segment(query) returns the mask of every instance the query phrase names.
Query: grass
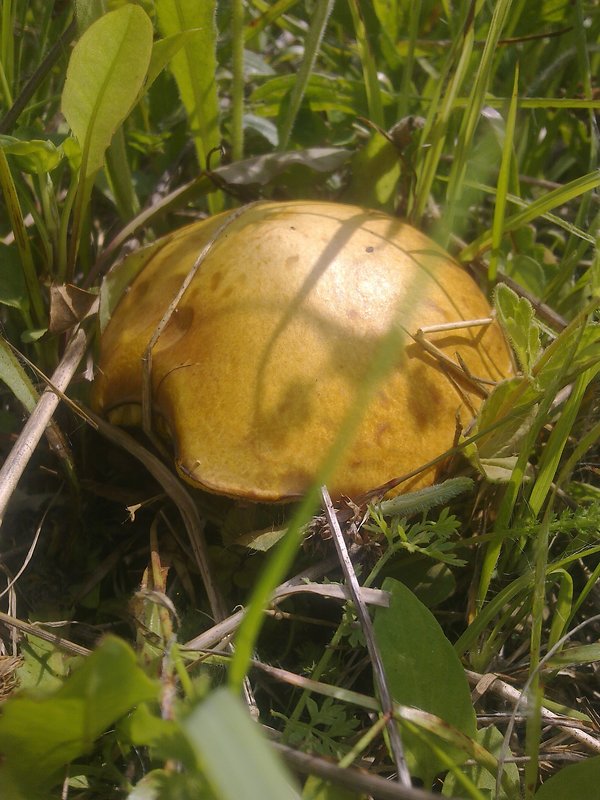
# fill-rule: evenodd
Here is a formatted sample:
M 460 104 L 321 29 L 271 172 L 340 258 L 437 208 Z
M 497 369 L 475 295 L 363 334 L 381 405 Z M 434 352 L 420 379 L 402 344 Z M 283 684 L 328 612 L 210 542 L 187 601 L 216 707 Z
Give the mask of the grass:
M 287 780 L 280 758 L 292 765 L 298 796 L 335 798 L 350 783 L 350 795 L 411 797 L 403 758 L 417 787 L 455 797 L 560 798 L 562 787 L 595 793 L 600 739 L 594 714 L 600 502 L 598 483 L 599 259 L 598 93 L 600 13 L 587 2 L 393 2 L 258 0 L 197 4 L 176 0 L 105 4 L 4 0 L 0 20 L 0 248 L 2 515 L 0 550 L 4 579 L 0 673 L 8 700 L 0 717 L 0 787 L 6 797 L 191 797 L 282 797 Z M 391 357 L 383 348 L 311 491 L 294 507 L 245 506 L 185 489 L 142 439 L 135 441 L 84 412 L 89 393 L 83 349 L 95 353 L 99 290 L 102 321 L 119 283 L 105 273 L 128 251 L 201 217 L 257 199 L 316 198 L 356 203 L 362 197 L 422 228 L 472 270 L 489 295 L 514 349 L 519 374 L 496 390 L 455 452 L 459 479 L 390 507 L 339 508 L 362 593 L 341 607 L 330 582 L 354 583 L 355 577 L 339 570 L 321 513 L 321 489 Z M 386 740 L 373 671 L 381 656 L 406 753 Z M 46 423 L 43 375 L 59 374 L 68 396 Z M 448 709 L 421 695 L 452 658 L 447 695 L 458 698 Z M 243 695 L 277 744 L 277 752 L 250 725 L 236 695 Z M 401 611 L 380 608 L 408 587 L 412 594 Z M 288 532 L 271 551 L 260 552 L 272 528 Z M 44 712 L 14 687 L 37 688 Z M 368 630 L 363 593 L 374 619 L 376 654 Z M 509 692 L 526 690 L 527 715 Z M 426 629 L 432 659 L 416 645 Z M 30 418 L 28 440 L 20 439 L 24 410 Z M 235 652 L 223 647 L 224 634 L 235 634 Z M 248 607 L 246 617 L 231 615 L 238 603 Z M 490 671 L 503 674 L 494 684 L 481 677 Z

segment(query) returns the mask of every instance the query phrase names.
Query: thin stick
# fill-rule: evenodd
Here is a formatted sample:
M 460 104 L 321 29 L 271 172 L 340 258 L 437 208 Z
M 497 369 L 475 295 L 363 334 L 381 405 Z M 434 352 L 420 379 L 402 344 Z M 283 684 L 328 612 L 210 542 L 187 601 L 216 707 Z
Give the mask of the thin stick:
M 49 386 L 44 391 L 0 470 L 0 525 L 2 524 L 7 505 L 40 439 L 46 430 L 60 401 L 60 396 Z M 87 340 L 85 332 L 80 328 L 71 339 L 59 364 L 51 379 L 51 384 L 61 393 L 66 390 L 86 350 Z
M 590 623 L 594 623 L 600 621 L 600 613 L 585 620 L 563 636 L 553 646 L 539 662 L 534 671 L 530 674 L 521 691 L 512 713 L 511 718 L 507 727 L 500 752 L 498 756 L 498 771 L 496 781 L 496 794 L 499 795 L 504 759 L 509 751 L 509 744 L 513 731 L 516 717 L 521 707 L 528 699 L 528 693 L 535 678 L 539 673 L 546 662 L 553 657 L 572 636 Z
M 200 634 L 181 647 L 191 651 L 202 650 L 213 647 L 219 642 L 228 637 L 238 628 L 244 616 L 245 610 L 239 610 L 208 630 Z M 347 588 L 336 584 L 328 584 L 308 583 L 295 586 L 281 585 L 273 594 L 271 604 L 275 605 L 280 601 L 294 594 L 307 593 L 345 601 L 352 599 Z M 359 590 L 364 603 L 384 607 L 389 607 L 389 593 L 381 590 L 363 588 Z
M 469 682 L 475 685 L 474 691 L 481 697 L 487 690 L 503 699 L 526 708 L 526 704 L 520 702 L 522 698 L 521 691 L 502 680 L 497 674 L 491 673 L 484 675 L 471 671 L 465 670 Z M 600 740 L 578 727 L 574 727 L 575 721 L 566 718 L 548 709 L 543 708 L 541 714 L 542 722 L 556 727 L 596 754 L 600 755 Z M 519 718 L 514 712 L 509 716 L 513 719 Z
M 393 754 L 398 775 L 398 781 L 406 787 L 411 787 L 411 780 L 404 756 L 402 741 L 399 729 L 394 717 L 394 708 L 393 701 L 386 677 L 384 667 L 374 636 L 371 620 L 361 596 L 361 591 L 331 499 L 326 486 L 322 486 L 321 491 L 325 512 L 334 541 L 338 555 L 357 614 L 358 619 L 365 636 L 367 649 L 372 663 L 374 678 L 384 716 L 386 717 L 391 749 Z
M 313 774 L 323 779 L 348 789 L 354 794 L 366 794 L 376 800 L 434 800 L 441 796 L 421 789 L 401 785 L 381 777 L 356 768 L 344 768 L 340 767 L 328 759 L 300 752 L 277 742 L 271 742 L 271 746 L 276 749 L 291 768 L 303 774 Z
M 31 636 L 33 636 L 50 643 L 59 649 L 74 655 L 87 656 L 92 652 L 89 649 L 61 637 L 42 628 L 35 624 L 28 623 L 0 611 L 0 622 L 11 628 L 16 629 Z

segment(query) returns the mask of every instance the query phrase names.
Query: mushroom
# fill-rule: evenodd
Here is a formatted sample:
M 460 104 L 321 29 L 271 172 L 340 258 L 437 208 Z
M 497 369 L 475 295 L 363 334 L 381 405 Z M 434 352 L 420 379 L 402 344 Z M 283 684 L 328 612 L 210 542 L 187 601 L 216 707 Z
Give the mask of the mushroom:
M 296 500 L 308 489 L 367 378 L 384 341 L 394 330 L 398 345 L 391 367 L 374 389 L 328 483 L 331 495 L 355 497 L 438 457 L 454 444 L 458 419 L 466 426 L 485 393 L 479 380 L 493 383 L 511 374 L 511 358 L 500 328 L 490 317 L 490 305 L 467 272 L 434 242 L 409 225 L 378 211 L 329 202 L 259 202 L 237 211 L 226 225 L 227 213 L 186 226 L 155 247 L 147 263 L 119 303 L 101 338 L 98 374 L 93 389 L 92 405 L 113 421 L 123 419 L 123 409 L 141 405 L 144 352 L 165 312 L 206 244 L 213 242 L 153 348 L 151 380 L 152 410 L 174 442 L 176 469 L 185 480 L 202 489 L 236 498 L 264 502 Z M 401 486 L 403 491 L 433 483 L 438 467 L 431 467 Z M 418 338 L 417 333 L 425 327 L 439 329 Z

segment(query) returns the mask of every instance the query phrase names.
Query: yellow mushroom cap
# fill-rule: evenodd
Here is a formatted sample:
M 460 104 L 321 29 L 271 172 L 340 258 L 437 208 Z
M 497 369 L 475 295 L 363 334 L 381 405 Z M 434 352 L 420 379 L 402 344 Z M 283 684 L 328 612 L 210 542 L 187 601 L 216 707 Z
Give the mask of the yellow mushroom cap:
M 424 327 L 489 317 L 490 307 L 474 281 L 449 255 L 416 229 L 383 213 L 331 202 L 261 202 L 245 209 L 219 234 L 153 349 L 152 402 L 173 438 L 177 470 L 189 482 L 212 492 L 258 501 L 278 501 L 297 498 L 309 487 L 360 392 L 391 329 L 402 332 L 392 366 L 375 387 L 328 483 L 332 496 L 356 496 L 431 461 L 454 444 L 458 414 L 465 425 L 473 415 L 464 402 L 476 408 L 481 400 L 468 381 L 453 378 L 409 335 Z M 201 251 L 228 216 L 222 214 L 176 231 L 153 255 L 117 307 L 103 335 L 92 403 L 101 413 L 118 412 L 119 407 L 142 402 L 142 356 L 158 324 Z M 472 375 L 496 382 L 511 373 L 510 354 L 497 323 L 431 334 L 426 338 L 456 363 L 457 353 Z M 433 467 L 402 486 L 403 491 L 434 482 L 436 471 Z

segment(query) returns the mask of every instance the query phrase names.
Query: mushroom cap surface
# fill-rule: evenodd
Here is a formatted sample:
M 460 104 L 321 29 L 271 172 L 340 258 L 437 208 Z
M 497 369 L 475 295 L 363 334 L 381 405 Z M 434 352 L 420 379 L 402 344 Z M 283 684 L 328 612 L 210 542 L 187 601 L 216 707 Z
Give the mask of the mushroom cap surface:
M 436 458 L 454 444 L 458 418 L 465 426 L 473 411 L 482 401 L 468 380 L 448 376 L 437 360 L 409 335 L 424 327 L 489 317 L 489 304 L 471 277 L 442 249 L 413 227 L 381 212 L 335 203 L 295 201 L 257 203 L 246 208 L 218 235 L 153 349 L 152 405 L 173 438 L 177 470 L 188 482 L 212 492 L 255 501 L 284 501 L 300 497 L 311 484 L 349 412 L 358 404 L 381 353 L 384 340 L 394 345 L 389 366 L 372 391 L 327 483 L 332 496 L 357 496 Z M 228 217 L 224 213 L 186 227 L 165 238 L 120 301 L 102 337 L 98 374 L 93 389 L 92 406 L 115 419 L 122 407 L 142 402 L 142 356 L 157 326 L 202 249 Z M 499 326 L 495 323 L 429 334 L 426 338 L 456 363 L 457 354 L 473 376 L 497 382 L 511 373 L 511 358 Z M 434 466 L 401 486 L 402 492 L 432 483 L 436 477 Z

